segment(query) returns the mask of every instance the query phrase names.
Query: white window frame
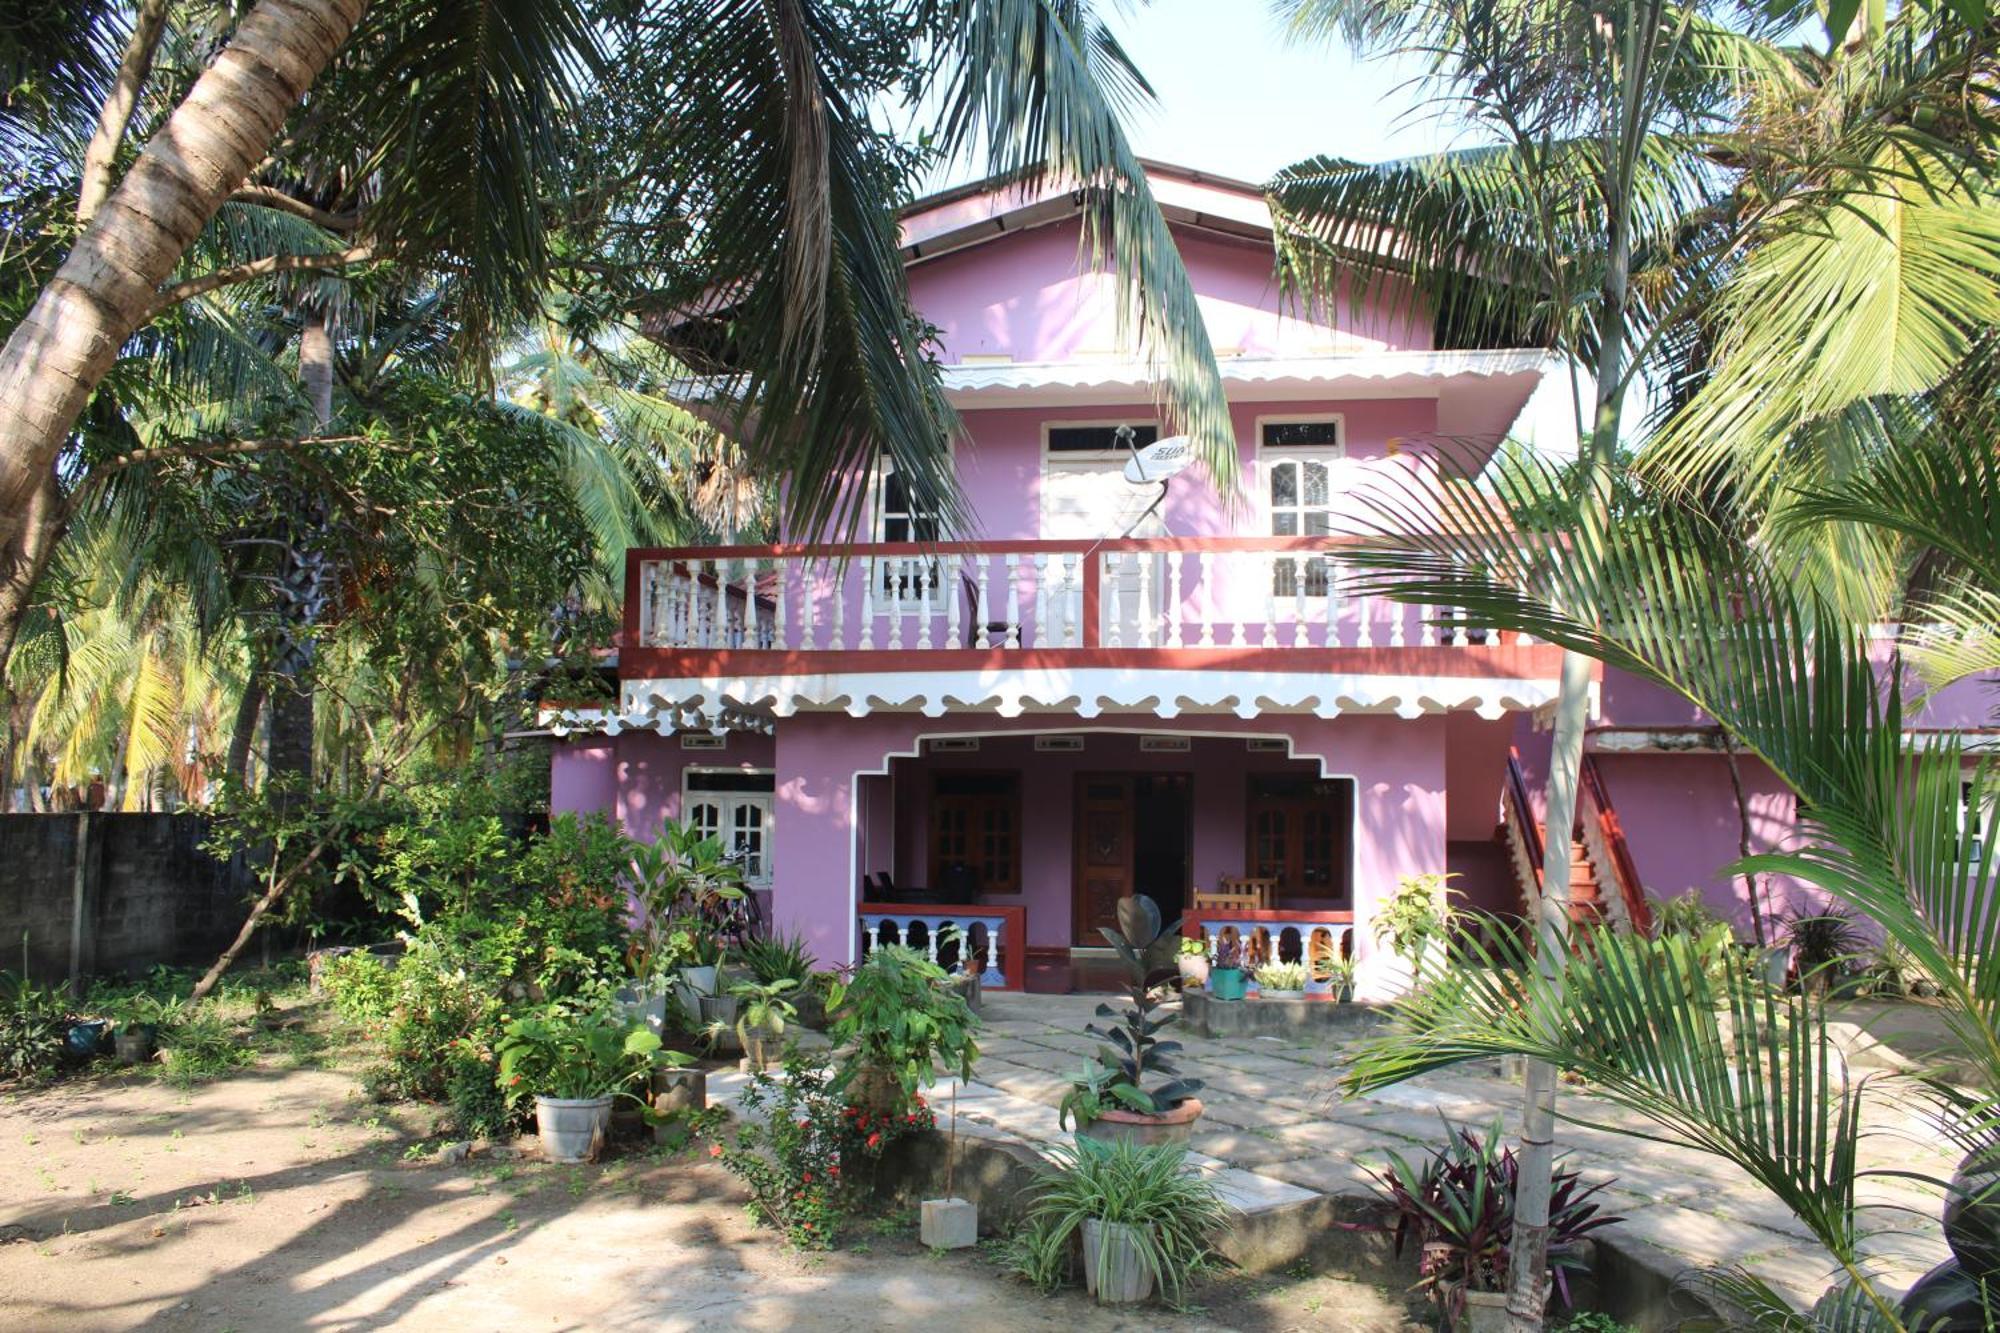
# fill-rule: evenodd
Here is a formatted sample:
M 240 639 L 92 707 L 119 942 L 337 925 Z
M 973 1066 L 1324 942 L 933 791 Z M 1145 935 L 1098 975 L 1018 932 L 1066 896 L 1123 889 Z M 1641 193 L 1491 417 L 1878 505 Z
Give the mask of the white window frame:
M 884 506 L 886 480 L 894 470 L 894 460 L 887 453 L 878 451 L 874 465 L 870 470 L 867 506 L 870 541 L 888 543 L 884 529 L 889 516 Z M 906 614 L 920 606 L 914 592 L 900 599 L 889 595 L 882 581 L 889 576 L 878 570 L 877 577 L 864 579 L 865 599 L 865 614 L 872 616 L 894 614 L 899 608 Z M 932 615 L 943 614 L 945 591 L 940 585 L 938 565 L 933 561 L 926 585 L 923 607 Z M 942 519 L 935 519 L 938 541 L 951 540 Z M 914 526 L 918 511 L 909 510 L 902 513 Z M 950 457 L 955 469 L 955 446 Z M 876 557 L 885 560 L 898 557 Z
M 716 836 L 721 838 L 726 849 L 734 851 L 733 835 L 736 811 L 746 806 L 762 809 L 762 832 L 764 841 L 761 867 L 756 875 L 745 872 L 744 883 L 752 889 L 765 890 L 771 889 L 774 866 L 776 811 L 775 769 L 743 766 L 709 765 L 686 765 L 681 772 L 681 820 L 692 823 L 694 806 L 698 803 L 713 803 L 717 809 Z M 741 776 L 768 776 L 772 781 L 772 791 L 717 791 L 695 790 L 690 779 L 702 774 L 725 774 Z
M 1261 536 L 1275 536 L 1275 522 L 1278 511 L 1271 498 L 1274 470 L 1280 464 L 1286 462 L 1317 462 L 1330 465 L 1347 459 L 1348 436 L 1344 412 L 1306 412 L 1262 415 L 1254 417 L 1255 445 L 1255 470 L 1258 481 L 1257 512 L 1261 518 Z M 1332 445 L 1266 446 L 1265 430 L 1268 425 L 1306 424 L 1328 422 L 1335 426 L 1336 443 Z M 1297 490 L 1298 503 L 1283 508 L 1298 515 L 1299 536 L 1304 534 L 1306 514 L 1313 509 L 1333 510 L 1330 474 L 1328 503 L 1323 506 L 1308 506 L 1303 503 L 1305 475 L 1300 467 Z M 1311 592 L 1309 583 L 1305 595 L 1307 602 L 1324 602 L 1330 583 L 1323 582 L 1320 592 Z
M 1057 430 L 1087 428 L 1114 428 L 1128 425 L 1136 429 L 1150 427 L 1159 435 L 1164 426 L 1158 418 L 1101 417 L 1080 419 L 1051 419 L 1040 422 L 1040 442 L 1043 474 L 1047 473 L 1051 462 L 1068 463 L 1102 463 L 1125 460 L 1131 456 L 1131 451 L 1118 447 L 1102 450 L 1064 451 L 1059 454 L 1051 449 L 1051 434 Z

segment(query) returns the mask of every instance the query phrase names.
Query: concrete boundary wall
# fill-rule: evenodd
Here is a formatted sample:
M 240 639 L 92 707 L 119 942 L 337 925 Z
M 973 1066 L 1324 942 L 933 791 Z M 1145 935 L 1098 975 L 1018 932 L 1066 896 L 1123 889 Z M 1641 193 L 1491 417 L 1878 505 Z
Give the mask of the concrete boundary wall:
M 195 814 L 88 813 L 0 815 L 0 969 L 19 972 L 25 933 L 28 971 L 35 980 L 49 984 L 99 973 L 140 972 L 158 963 L 177 965 L 211 962 L 241 926 L 253 884 L 244 867 L 213 858 L 199 848 L 208 831 L 207 820 Z

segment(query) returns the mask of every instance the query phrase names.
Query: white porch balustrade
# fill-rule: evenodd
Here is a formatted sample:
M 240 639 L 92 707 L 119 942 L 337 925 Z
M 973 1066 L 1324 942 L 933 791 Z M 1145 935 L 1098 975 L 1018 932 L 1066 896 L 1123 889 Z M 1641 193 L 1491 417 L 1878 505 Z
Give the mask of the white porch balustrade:
M 747 547 L 634 552 L 633 646 L 647 649 L 813 653 L 900 653 L 960 650 L 1112 650 L 1211 657 L 1217 650 L 1473 648 L 1497 644 L 1501 636 L 1466 630 L 1445 608 L 1408 606 L 1349 590 L 1341 555 L 1345 538 L 1141 539 L 1089 544 L 1041 541 L 1011 543 L 861 544 L 845 547 Z
M 1025 944 L 1024 909 L 1017 907 L 982 907 L 975 905 L 863 904 L 858 913 L 861 955 L 888 944 L 913 948 L 954 975 L 966 972 L 970 963 L 980 962 L 980 983 L 985 988 L 1015 990 L 1025 988 Z
M 1183 919 L 1183 935 L 1204 940 L 1211 960 L 1224 943 L 1234 941 L 1240 950 L 1241 966 L 1247 971 L 1274 961 L 1303 962 L 1311 973 L 1315 961 L 1354 957 L 1353 914 L 1350 909 L 1225 909 L 1190 911 Z

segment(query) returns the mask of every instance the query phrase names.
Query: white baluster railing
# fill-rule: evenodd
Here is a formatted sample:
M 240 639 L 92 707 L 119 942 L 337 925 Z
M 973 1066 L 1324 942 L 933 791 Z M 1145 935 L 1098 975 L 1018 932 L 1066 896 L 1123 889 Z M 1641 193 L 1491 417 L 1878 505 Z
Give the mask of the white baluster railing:
M 1013 938 L 1008 926 L 1016 913 L 1001 909 L 982 911 L 979 907 L 957 906 L 924 907 L 914 905 L 906 909 L 864 909 L 858 917 L 862 953 L 893 943 L 908 947 L 914 927 L 923 927 L 926 954 L 933 963 L 954 942 L 958 949 L 948 971 L 957 974 L 965 972 L 973 956 L 984 953 L 984 965 L 980 973 L 981 986 L 998 989 L 1008 988 L 1010 950 L 1024 946 Z

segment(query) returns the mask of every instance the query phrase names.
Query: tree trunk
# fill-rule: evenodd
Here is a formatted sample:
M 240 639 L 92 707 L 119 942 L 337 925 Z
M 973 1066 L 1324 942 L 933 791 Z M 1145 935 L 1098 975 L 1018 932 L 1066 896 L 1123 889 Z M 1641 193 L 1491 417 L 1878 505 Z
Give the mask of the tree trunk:
M 325 598 L 326 560 L 322 547 L 324 527 L 317 502 L 291 506 L 286 518 L 292 528 L 280 563 L 278 617 L 279 637 L 270 702 L 269 777 L 286 782 L 285 802 L 309 800 L 314 783 L 314 686 L 315 632 Z M 323 313 L 307 312 L 301 330 L 298 372 L 314 414 L 314 431 L 324 433 L 332 412 L 333 346 Z
M 1752 827 L 1733 737 L 1726 727 L 1718 727 L 1729 770 L 1739 821 L 1739 854 L 1746 859 L 1752 854 Z M 1743 874 L 1750 907 L 1754 939 L 1760 950 L 1768 947 L 1766 920 L 1757 877 L 1747 870 Z
M 258 0 L 224 48 L 120 180 L 0 351 L 0 536 L 0 574 L 14 584 L 28 553 L 32 501 L 89 398 L 197 235 L 261 159 L 287 116 L 348 36 L 365 9 L 366 0 Z M 13 643 L 26 600 L 0 601 L 0 662 Z
M 134 27 L 124 51 L 114 83 L 101 108 L 97 124 L 84 156 L 76 215 L 78 222 L 89 223 L 113 186 L 113 168 L 141 90 L 150 71 L 168 12 L 167 0 L 142 0 L 134 19 Z
M 1615 463 L 1625 392 L 1624 344 L 1627 332 L 1632 194 L 1632 137 L 1643 132 L 1643 63 L 1630 49 L 1642 41 L 1650 53 L 1654 31 L 1630 7 L 1624 12 L 1626 50 L 1616 99 L 1605 132 L 1607 252 L 1597 314 L 1596 409 L 1583 460 L 1587 473 L 1576 559 L 1599 550 L 1611 520 Z M 1570 930 L 1572 847 L 1592 662 L 1574 651 L 1564 653 L 1547 791 L 1544 891 L 1537 910 L 1536 964 L 1543 979 L 1556 983 L 1567 962 Z M 1512 1333 L 1540 1333 L 1547 1301 L 1557 1071 L 1545 1061 L 1529 1060 L 1526 1069 L 1523 1126 L 1512 1233 L 1507 1311 Z
M 266 691 L 261 673 L 256 673 L 246 684 L 236 713 L 226 760 L 225 777 L 231 785 L 240 789 L 247 784 L 249 759 L 255 743 L 257 726 L 262 713 Z

